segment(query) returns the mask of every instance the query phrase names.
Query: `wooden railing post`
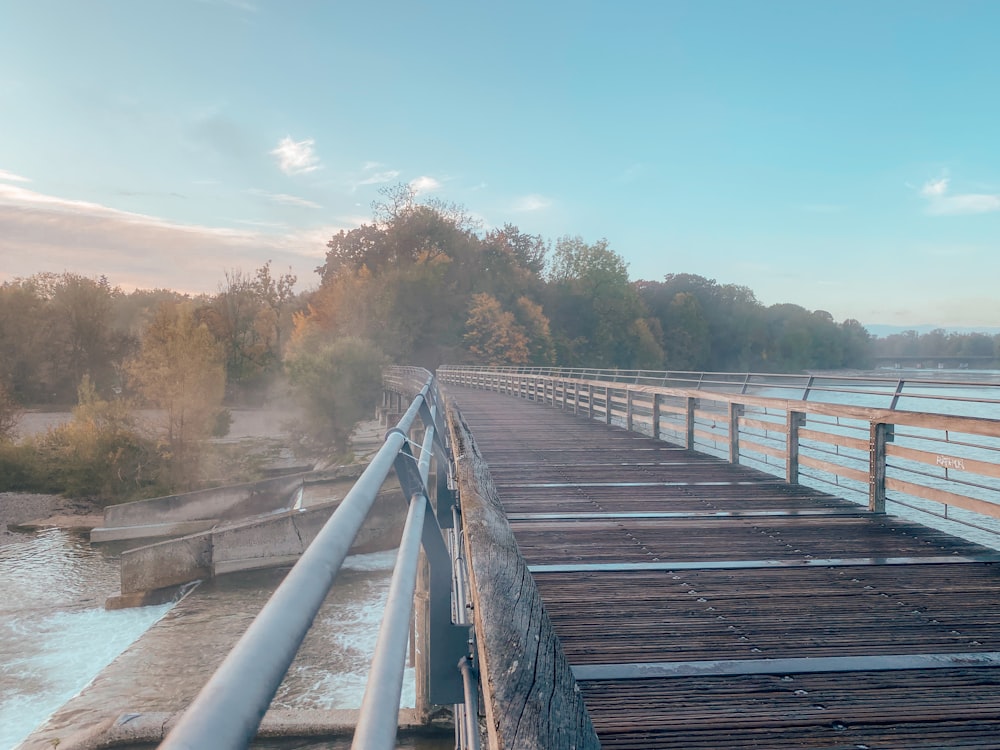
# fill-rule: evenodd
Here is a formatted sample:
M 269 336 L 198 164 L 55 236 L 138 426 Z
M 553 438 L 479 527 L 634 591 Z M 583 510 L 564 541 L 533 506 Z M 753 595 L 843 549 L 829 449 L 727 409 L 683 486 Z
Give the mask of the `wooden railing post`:
M 592 384 L 588 384 L 587 388 L 588 392 L 588 416 L 590 419 L 594 419 L 594 389 Z
M 654 393 L 652 396 L 652 435 L 653 439 L 660 439 L 660 407 L 659 394 Z
M 743 405 L 731 402 L 728 409 L 729 413 L 729 462 L 735 464 L 739 464 L 739 420 L 743 413 Z
M 612 392 L 610 385 L 605 385 L 605 418 L 606 424 L 611 425 L 612 423 L 612 411 L 613 407 Z
M 693 451 L 695 447 L 695 407 L 696 399 L 693 397 L 688 397 L 686 407 L 686 448 Z
M 870 427 L 869 460 L 869 511 L 877 513 L 885 513 L 886 444 L 893 441 L 893 425 L 882 423 L 872 423 Z
M 633 393 L 631 389 L 626 389 L 626 428 L 629 432 L 633 430 Z
M 790 484 L 798 484 L 799 480 L 799 429 L 805 422 L 805 413 L 789 411 L 786 416 L 786 482 Z
M 574 408 L 573 410 L 574 414 L 579 414 L 579 401 L 580 395 L 579 382 L 574 380 L 573 385 L 573 398 Z

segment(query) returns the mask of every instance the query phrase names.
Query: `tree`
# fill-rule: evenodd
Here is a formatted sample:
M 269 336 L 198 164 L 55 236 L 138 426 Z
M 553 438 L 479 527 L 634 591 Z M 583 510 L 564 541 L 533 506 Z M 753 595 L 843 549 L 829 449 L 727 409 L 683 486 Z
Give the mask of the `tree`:
M 10 442 L 14 437 L 22 412 L 20 405 L 15 401 L 2 381 L 0 381 L 0 443 Z
M 483 293 L 473 295 L 473 301 L 466 323 L 465 343 L 469 350 L 480 363 L 488 365 L 498 365 L 505 364 L 516 365 L 527 364 L 529 360 L 529 345 L 528 337 L 523 327 L 517 323 L 515 317 L 511 312 L 503 310 L 498 300 L 490 295 Z
M 367 414 L 372 413 L 382 390 L 382 369 L 385 359 L 381 351 L 369 341 L 352 337 L 341 338 L 332 342 L 318 343 L 315 336 L 304 336 L 293 343 L 286 361 L 292 393 L 301 408 L 302 427 L 300 437 L 305 446 L 315 451 L 328 451 L 331 446 L 335 454 L 345 454 L 348 449 L 350 436 L 358 422 Z
M 549 276 L 547 308 L 562 340 L 556 345 L 563 350 L 559 362 L 592 366 L 635 367 L 637 353 L 641 351 L 643 362 L 650 359 L 649 343 L 653 343 L 660 348 L 660 354 L 651 358 L 662 360 L 662 348 L 658 342 L 651 342 L 652 328 L 635 325 L 636 321 L 645 317 L 645 309 L 635 288 L 628 279 L 627 264 L 619 255 L 610 249 L 605 239 L 587 245 L 580 237 L 564 237 L 557 241 Z
M 197 321 L 190 306 L 167 303 L 159 308 L 143 336 L 140 353 L 129 365 L 128 371 L 142 396 L 151 404 L 165 412 L 165 430 L 169 456 L 183 483 L 192 482 L 198 464 L 196 446 L 199 441 L 211 435 L 216 423 L 225 391 L 225 373 L 222 350 L 205 324 Z

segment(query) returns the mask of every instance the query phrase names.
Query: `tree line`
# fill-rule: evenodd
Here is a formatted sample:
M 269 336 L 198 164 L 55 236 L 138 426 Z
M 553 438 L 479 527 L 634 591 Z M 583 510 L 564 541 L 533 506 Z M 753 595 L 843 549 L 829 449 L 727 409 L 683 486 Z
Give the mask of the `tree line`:
M 549 242 L 509 224 L 483 232 L 460 205 L 421 201 L 405 184 L 384 192 L 369 223 L 330 238 L 315 288 L 297 292 L 295 275 L 274 273 L 269 262 L 252 271 L 228 270 L 215 294 L 192 296 L 165 289 L 124 291 L 109 282 L 73 274 L 41 274 L 0 284 L 0 441 L 12 434 L 18 405 L 77 404 L 77 435 L 52 433 L 34 447 L 66 466 L 71 443 L 115 464 L 102 470 L 125 479 L 118 495 L 149 485 L 176 487 L 195 473 L 199 440 L 226 431 L 226 406 L 256 403 L 285 392 L 302 407 L 300 444 L 304 449 L 345 451 L 351 430 L 379 394 L 379 370 L 390 361 L 433 368 L 443 363 L 586 366 L 624 369 L 795 372 L 810 369 L 868 368 L 876 357 L 957 354 L 987 358 L 1000 351 L 1000 338 L 980 334 L 908 333 L 875 340 L 857 320 L 836 321 L 829 313 L 789 304 L 762 305 L 749 288 L 683 273 L 668 273 L 660 280 L 630 280 L 626 261 L 602 239 L 592 243 L 571 235 Z M 155 435 L 143 434 L 133 424 L 138 407 L 154 407 L 165 416 Z

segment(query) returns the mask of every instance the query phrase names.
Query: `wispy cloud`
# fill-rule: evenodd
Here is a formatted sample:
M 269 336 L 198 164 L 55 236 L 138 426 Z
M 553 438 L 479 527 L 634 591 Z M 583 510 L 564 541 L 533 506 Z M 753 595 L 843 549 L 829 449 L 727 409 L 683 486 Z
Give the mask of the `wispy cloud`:
M 290 231 L 282 227 L 235 228 L 175 223 L 153 216 L 123 211 L 99 204 L 47 195 L 16 186 L 0 183 L 0 244 L 4 259 L 0 280 L 47 271 L 70 271 L 89 276 L 105 274 L 116 284 L 146 288 L 167 287 L 190 293 L 213 292 L 224 270 L 235 266 L 256 267 L 271 258 L 279 267 L 291 266 L 305 287 L 314 281 L 313 271 L 324 256 L 326 240 L 341 229 L 350 229 L 357 224 L 321 225 Z
M 355 183 L 357 186 L 364 185 L 379 184 L 391 182 L 399 177 L 400 173 L 398 170 L 387 170 L 385 171 L 377 172 L 369 175 Z
M 984 193 L 950 193 L 950 178 L 944 177 L 927 181 L 920 189 L 920 193 L 927 201 L 927 212 L 932 215 L 967 215 L 996 212 L 1000 211 L 1000 194 Z
M 0 181 L 7 182 L 31 182 L 29 179 L 7 171 L 0 169 Z
M 227 6 L 244 12 L 257 13 L 258 9 L 255 5 L 245 0 L 200 0 L 201 3 L 214 5 Z
M 950 180 L 946 176 L 938 179 L 929 181 L 924 184 L 920 191 L 923 196 L 930 198 L 937 198 L 943 196 L 947 191 Z
M 642 163 L 633 163 L 620 173 L 617 178 L 618 181 L 624 183 L 630 183 L 635 181 L 642 176 L 647 170 L 647 166 Z
M 530 212 L 544 210 L 552 205 L 552 200 L 539 194 L 529 194 L 516 199 L 512 207 L 514 211 L 521 212 Z
M 249 194 L 261 197 L 275 204 L 316 209 L 324 208 L 319 204 L 307 199 L 292 195 L 280 193 L 272 193 L 267 191 L 256 189 L 250 189 L 246 191 Z
M 315 139 L 307 138 L 301 141 L 296 141 L 286 135 L 270 153 L 277 158 L 279 167 L 285 174 L 294 175 L 312 172 L 320 168 L 320 163 L 315 153 Z
M 427 176 L 420 176 L 409 181 L 410 186 L 417 194 L 436 191 L 442 187 L 442 183 L 433 177 Z

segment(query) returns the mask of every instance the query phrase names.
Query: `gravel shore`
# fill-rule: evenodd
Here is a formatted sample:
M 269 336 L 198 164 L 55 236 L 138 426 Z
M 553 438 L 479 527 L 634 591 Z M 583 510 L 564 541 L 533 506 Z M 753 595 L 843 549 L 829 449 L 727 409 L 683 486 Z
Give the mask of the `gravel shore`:
M 10 492 L 2 492 L 0 496 L 0 545 L 18 541 L 25 538 L 24 534 L 12 532 L 7 528 L 10 523 L 16 525 L 59 516 L 87 516 L 102 513 L 101 509 L 91 501 L 69 499 L 56 495 Z

